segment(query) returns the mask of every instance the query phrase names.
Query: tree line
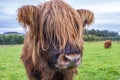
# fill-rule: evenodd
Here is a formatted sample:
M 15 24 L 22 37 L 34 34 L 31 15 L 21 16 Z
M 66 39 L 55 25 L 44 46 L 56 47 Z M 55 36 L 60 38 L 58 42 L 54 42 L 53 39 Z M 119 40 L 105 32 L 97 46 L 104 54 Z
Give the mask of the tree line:
M 109 39 L 115 41 L 113 40 L 119 41 L 120 39 L 120 34 L 119 36 L 118 32 L 116 32 L 105 30 L 101 30 L 103 31 L 92 29 L 93 30 L 84 29 L 83 33 L 84 37 L 83 37 L 85 41 L 103 41 Z M 10 45 L 19 44 L 23 44 L 24 36 L 24 34 L 22 34 L 15 32 L 7 32 L 3 34 L 0 34 L 0 45 Z
M 91 30 L 85 29 L 83 33 L 84 35 L 84 40 L 87 41 L 101 41 L 109 39 L 115 41 L 115 40 L 118 41 L 120 40 L 120 34 L 119 36 L 118 32 L 116 32 L 105 30 L 97 30 L 93 29 Z
M 24 35 L 20 34 L 0 34 L 0 45 L 10 45 L 19 44 L 23 44 L 23 41 Z

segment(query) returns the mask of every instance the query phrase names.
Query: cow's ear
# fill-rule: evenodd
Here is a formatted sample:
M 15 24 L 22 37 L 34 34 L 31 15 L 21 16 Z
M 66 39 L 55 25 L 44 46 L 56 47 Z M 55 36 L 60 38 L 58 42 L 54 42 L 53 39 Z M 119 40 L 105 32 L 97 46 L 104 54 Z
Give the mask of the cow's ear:
M 82 19 L 84 28 L 87 24 L 88 26 L 91 25 L 94 21 L 94 13 L 88 10 L 84 9 L 78 9 L 77 11 Z
M 39 15 L 38 16 L 39 13 L 38 8 L 36 6 L 30 5 L 24 5 L 26 6 L 22 6 L 22 7 L 18 9 L 17 18 L 18 22 L 20 22 L 26 30 L 27 28 L 31 31 L 29 32 L 32 32 L 33 35 L 36 31 L 38 27 L 38 21 L 39 17 L 38 19 Z

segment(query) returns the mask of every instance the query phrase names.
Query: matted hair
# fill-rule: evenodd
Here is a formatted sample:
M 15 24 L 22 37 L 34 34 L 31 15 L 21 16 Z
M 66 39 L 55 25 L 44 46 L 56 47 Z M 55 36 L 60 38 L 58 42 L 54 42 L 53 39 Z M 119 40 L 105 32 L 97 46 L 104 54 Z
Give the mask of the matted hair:
M 60 50 L 64 49 L 66 44 L 67 44 L 67 42 L 74 46 L 75 47 L 80 47 L 80 43 L 79 45 L 78 43 L 81 37 L 82 33 L 82 23 L 79 22 L 81 22 L 81 18 L 80 18 L 78 13 L 67 4 L 65 3 L 61 0 L 60 1 L 58 0 L 54 0 L 49 2 L 48 2 L 40 6 L 40 17 L 39 24 L 40 28 L 39 26 L 40 30 L 39 28 L 40 35 L 40 39 L 42 47 L 44 47 L 44 45 L 47 41 L 47 43 L 51 43 L 55 47 L 59 47 Z
M 47 51 L 51 45 L 55 48 L 60 49 L 58 50 L 63 50 L 68 42 L 72 47 L 81 49 L 83 45 L 82 36 L 83 28 L 85 25 L 85 24 L 89 25 L 89 24 L 93 23 L 94 19 L 94 17 L 93 13 L 88 10 L 80 9 L 82 10 L 76 10 L 74 9 L 70 6 L 61 0 L 50 0 L 52 1 L 48 1 L 43 4 L 36 6 L 30 5 L 26 5 L 21 8 L 18 9 L 18 22 L 22 23 L 23 26 L 26 30 L 28 27 L 28 31 L 30 35 L 30 38 L 34 41 L 33 45 L 34 49 L 33 53 L 35 58 L 36 53 L 42 53 L 39 51 Z M 39 44 L 39 45 L 37 44 L 38 42 Z
M 45 50 L 47 49 L 49 45 L 48 44 L 46 48 L 46 43 L 51 43 L 49 44 L 54 45 L 55 49 L 57 47 L 59 47 L 60 50 L 64 49 L 66 44 L 69 43 L 75 47 L 80 47 L 81 44 L 78 44 L 82 38 L 82 31 L 83 29 L 82 24 L 83 26 L 82 20 L 79 15 L 77 11 L 76 11 L 67 4 L 61 0 L 54 0 L 46 2 L 45 3 L 39 6 L 33 6 L 29 5 L 27 6 L 23 6 L 23 8 L 18 10 L 18 21 L 22 23 L 25 29 L 28 25 L 28 27 L 30 31 L 31 36 L 33 39 L 36 35 L 42 49 Z M 39 9 L 39 14 L 38 12 Z

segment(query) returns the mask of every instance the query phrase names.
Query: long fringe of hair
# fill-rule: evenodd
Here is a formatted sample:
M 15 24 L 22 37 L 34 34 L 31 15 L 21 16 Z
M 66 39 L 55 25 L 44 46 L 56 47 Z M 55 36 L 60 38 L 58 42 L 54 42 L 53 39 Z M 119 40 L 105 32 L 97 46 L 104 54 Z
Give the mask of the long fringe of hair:
M 40 34 L 39 37 L 41 42 L 40 42 L 43 49 L 47 47 L 45 47 L 43 46 L 47 43 L 45 42 L 50 43 L 56 48 L 57 47 L 59 47 L 60 50 L 64 49 L 66 44 L 67 44 L 67 42 L 74 46 L 75 47 L 80 47 L 80 43 L 79 45 L 78 42 L 81 37 L 82 33 L 81 34 L 82 30 L 82 27 L 81 18 L 80 18 L 78 13 L 72 8 L 67 4 L 65 3 L 61 0 L 54 0 L 47 2 L 40 6 L 40 17 L 39 24 L 40 32 L 39 30 Z

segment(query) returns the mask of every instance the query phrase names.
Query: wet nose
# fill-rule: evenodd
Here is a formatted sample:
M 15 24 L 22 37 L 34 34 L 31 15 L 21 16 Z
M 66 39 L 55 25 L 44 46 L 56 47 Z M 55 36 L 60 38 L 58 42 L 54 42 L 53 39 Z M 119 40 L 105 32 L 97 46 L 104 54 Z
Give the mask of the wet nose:
M 80 66 L 81 60 L 81 58 L 80 54 L 66 54 L 62 53 L 64 54 L 60 54 L 57 60 L 57 64 L 54 66 L 57 68 L 62 68 L 63 69 L 77 67 L 79 64 Z
M 80 58 L 80 54 L 65 54 L 64 57 L 65 58 L 68 60 L 72 63 L 73 63 L 77 62 Z

